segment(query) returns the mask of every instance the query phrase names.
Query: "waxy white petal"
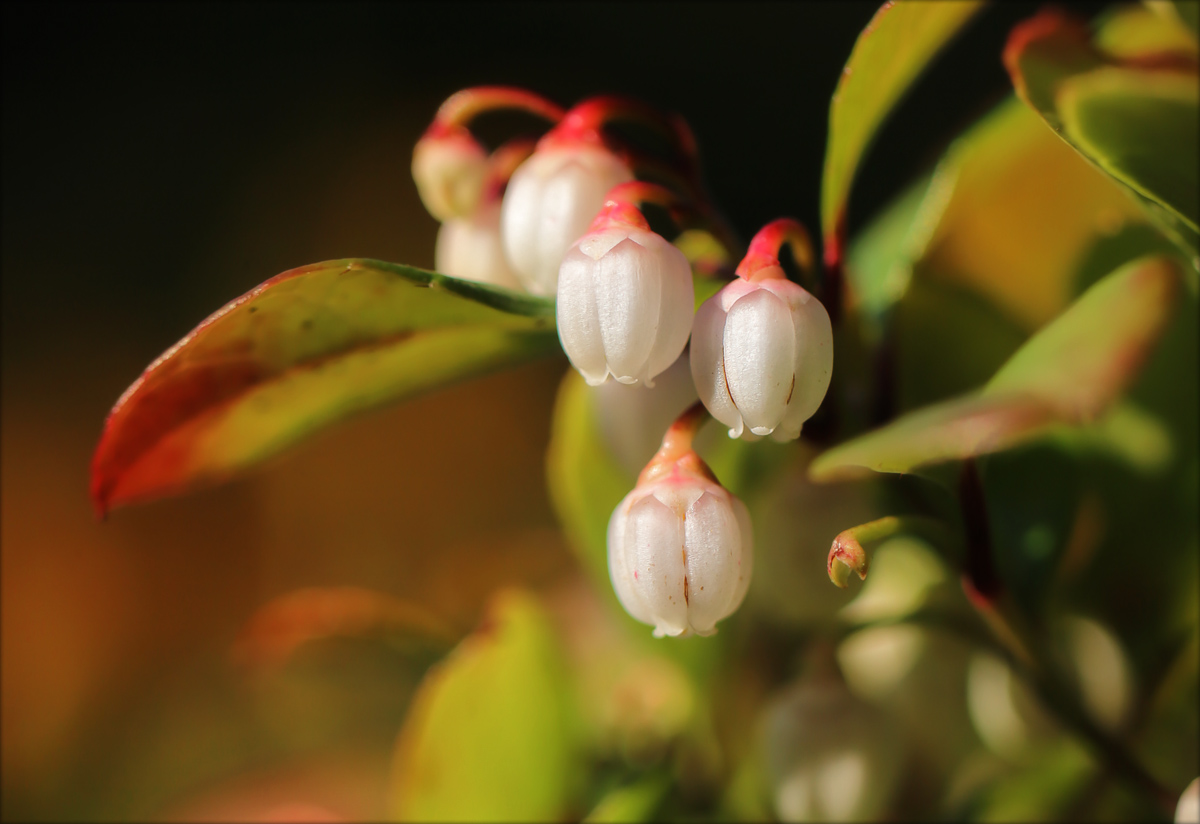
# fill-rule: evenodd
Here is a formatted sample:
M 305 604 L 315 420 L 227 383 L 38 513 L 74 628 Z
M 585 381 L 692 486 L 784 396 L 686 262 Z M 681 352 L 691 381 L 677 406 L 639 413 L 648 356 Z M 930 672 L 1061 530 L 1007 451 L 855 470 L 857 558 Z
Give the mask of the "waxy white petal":
M 684 524 L 679 515 L 651 494 L 633 502 L 626 519 L 624 542 L 633 571 L 632 591 L 652 608 L 656 637 L 680 635 L 688 628 L 687 603 L 684 597 Z
M 601 383 L 610 372 L 619 383 L 653 386 L 653 379 L 679 358 L 690 334 L 694 296 L 690 268 L 681 252 L 656 233 L 629 227 L 620 227 L 588 233 L 563 256 L 556 307 L 560 338 L 569 357 L 590 384 Z
M 738 576 L 742 551 L 740 529 L 728 495 L 722 489 L 721 494 L 705 493 L 690 506 L 684 521 L 688 580 L 688 618 L 692 630 L 700 635 L 709 635 L 715 632 L 715 623 L 729 614 L 738 585 Z
M 631 557 L 630 547 L 626 542 L 626 526 L 630 499 L 639 494 L 637 490 L 628 495 L 615 510 L 610 520 L 607 535 L 608 554 L 610 577 L 619 601 L 624 609 L 640 623 L 655 624 L 654 613 L 633 586 L 636 559 Z
M 653 254 L 628 237 L 616 245 L 599 260 L 595 283 L 604 350 L 610 372 L 622 383 L 633 383 L 646 377 L 646 367 L 658 328 L 659 312 L 662 295 L 661 273 Z
M 795 330 L 790 309 L 784 301 L 769 291 L 761 289 L 746 295 L 735 302 L 728 312 L 724 332 L 725 373 L 731 395 L 746 424 L 755 435 L 766 435 L 773 431 L 782 419 L 794 387 L 796 362 Z
M 567 253 L 561 266 L 558 285 L 559 297 L 556 303 L 557 330 L 564 350 L 572 363 L 590 385 L 598 385 L 604 382 L 608 374 L 594 287 L 594 262 L 576 248 Z
M 513 269 L 527 290 L 538 295 L 555 295 L 559 266 L 566 252 L 586 231 L 613 186 L 633 179 L 632 173 L 619 158 L 602 148 L 589 146 L 570 146 L 539 149 L 513 173 L 503 200 L 501 215 L 501 234 L 504 250 Z
M 726 315 L 717 294 L 704 302 L 697 312 L 694 319 L 689 354 L 691 371 L 699 397 L 712 416 L 730 428 L 730 437 L 738 437 L 742 434 L 743 424 L 742 417 L 730 396 L 725 378 L 724 357 L 724 328 Z
M 647 385 L 651 387 L 653 378 L 668 369 L 680 356 L 687 344 L 693 326 L 695 298 L 691 267 L 683 253 L 660 236 L 653 235 L 653 242 L 641 241 L 648 248 L 659 247 L 659 260 L 662 267 L 662 293 L 658 331 L 647 362 Z

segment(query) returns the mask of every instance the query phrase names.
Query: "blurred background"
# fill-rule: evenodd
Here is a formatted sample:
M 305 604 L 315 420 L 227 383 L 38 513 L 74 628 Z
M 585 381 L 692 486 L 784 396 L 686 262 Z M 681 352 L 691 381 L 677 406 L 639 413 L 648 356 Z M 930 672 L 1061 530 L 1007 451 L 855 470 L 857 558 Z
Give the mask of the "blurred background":
M 459 88 L 482 84 L 523 85 L 567 105 L 595 93 L 624 93 L 686 116 L 698 137 L 711 192 L 745 238 L 773 217 L 790 213 L 815 228 L 829 97 L 856 37 L 878 6 L 872 2 L 772 4 L 443 4 L 242 5 L 5 4 L 3 14 L 2 637 L 2 812 L 5 819 L 288 817 L 295 803 L 354 817 L 379 817 L 390 750 L 416 678 L 397 657 L 365 644 L 312 649 L 284 678 L 263 684 L 242 678 L 228 660 L 238 629 L 269 599 L 303 586 L 360 585 L 408 598 L 465 630 L 475 624 L 488 593 L 510 582 L 550 590 L 578 574 L 549 507 L 543 469 L 551 407 L 566 359 L 544 361 L 357 419 L 292 450 L 244 480 L 186 497 L 116 512 L 96 522 L 87 497 L 88 464 L 108 408 L 149 362 L 213 310 L 272 275 L 301 264 L 355 255 L 431 267 L 436 223 L 421 207 L 409 171 L 411 149 L 441 101 Z M 944 54 L 887 126 L 859 175 L 851 231 L 936 160 L 952 137 L 1010 91 L 999 55 L 1009 29 L 1038 5 L 1008 2 L 986 10 Z

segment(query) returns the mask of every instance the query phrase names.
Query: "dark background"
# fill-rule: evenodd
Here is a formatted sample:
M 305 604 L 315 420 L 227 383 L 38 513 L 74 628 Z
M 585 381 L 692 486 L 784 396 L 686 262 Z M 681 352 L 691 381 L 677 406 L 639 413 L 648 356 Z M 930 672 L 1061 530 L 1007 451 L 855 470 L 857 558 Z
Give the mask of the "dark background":
M 202 754 L 228 752 L 239 725 L 213 704 L 211 679 L 240 624 L 265 600 L 299 586 L 359 584 L 423 601 L 469 625 L 488 591 L 505 582 L 545 585 L 572 569 L 545 495 L 542 464 L 554 388 L 566 361 L 543 362 L 353 421 L 225 487 L 116 513 L 103 526 L 93 521 L 86 495 L 88 461 L 108 407 L 151 360 L 221 304 L 282 270 L 323 259 L 360 256 L 431 266 L 436 223 L 421 209 L 409 172 L 412 146 L 442 100 L 461 87 L 484 84 L 523 85 L 568 105 L 594 93 L 626 93 L 686 116 L 699 140 L 712 195 L 743 235 L 786 213 L 815 229 L 829 99 L 845 59 L 877 3 L 641 4 L 5 4 L 3 12 L 3 805 L 5 817 L 151 814 L 238 766 L 214 767 Z M 851 208 L 851 230 L 939 155 L 955 134 L 1010 90 L 999 56 L 1008 30 L 1037 4 L 1005 3 L 988 7 L 941 59 L 887 125 L 860 173 Z M 398 697 L 380 705 L 398 719 L 404 704 Z M 378 744 L 385 750 L 396 726 L 385 727 Z

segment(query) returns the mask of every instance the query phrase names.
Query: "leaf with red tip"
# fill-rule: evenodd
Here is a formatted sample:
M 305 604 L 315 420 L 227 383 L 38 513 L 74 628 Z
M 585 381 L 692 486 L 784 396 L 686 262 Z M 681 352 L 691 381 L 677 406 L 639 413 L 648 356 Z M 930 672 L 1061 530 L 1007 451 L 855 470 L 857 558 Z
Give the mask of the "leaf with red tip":
M 1200 116 L 1200 73 L 1196 45 L 1181 26 L 1142 8 L 1113 17 L 1094 38 L 1084 23 L 1059 11 L 1045 11 L 1014 28 L 1002 56 L 1018 96 L 1073 148 L 1117 182 L 1142 205 L 1148 216 L 1192 258 L 1193 266 L 1200 268 L 1196 253 L 1200 245 L 1200 199 L 1196 197 L 1200 149 L 1196 127 Z
M 274 277 L 217 311 L 148 367 L 111 410 L 92 463 L 91 496 L 99 515 L 122 504 L 150 499 L 229 479 L 320 429 L 350 415 L 424 392 L 456 380 L 480 375 L 557 351 L 553 302 L 406 266 L 369 260 L 347 259 L 305 266 Z
M 1092 287 L 1059 317 L 1027 341 L 979 392 L 916 410 L 883 427 L 826 451 L 810 466 L 810 476 L 818 482 L 857 475 L 866 470 L 904 474 L 922 466 L 1005 450 L 1043 434 L 1055 425 L 1092 423 L 1130 384 L 1172 316 L 1174 302 L 1183 273 L 1171 257 L 1148 257 L 1127 264 Z
M 830 105 L 829 128 L 823 173 L 821 199 L 821 225 L 827 248 L 831 242 L 836 243 L 845 214 L 849 193 L 859 162 L 883 120 L 934 56 L 982 6 L 982 2 L 964 0 L 960 2 L 887 2 L 877 12 L 857 40 L 840 78 Z

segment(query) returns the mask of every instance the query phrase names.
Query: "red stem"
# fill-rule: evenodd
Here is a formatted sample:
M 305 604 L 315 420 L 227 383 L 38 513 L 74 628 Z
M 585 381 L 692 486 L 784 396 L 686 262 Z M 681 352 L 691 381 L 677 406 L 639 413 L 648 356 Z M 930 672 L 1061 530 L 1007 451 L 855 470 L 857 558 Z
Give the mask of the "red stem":
M 557 124 L 566 114 L 560 106 L 532 92 L 515 87 L 481 86 L 462 90 L 452 95 L 440 107 L 427 131 L 426 135 L 440 135 L 462 129 L 476 116 L 486 111 L 501 109 L 523 110 Z
M 807 231 L 803 225 L 794 219 L 788 218 L 780 218 L 764 226 L 751 240 L 747 253 L 735 271 L 737 275 L 748 280 L 754 280 L 756 274 L 763 270 L 779 267 L 779 251 L 785 243 L 791 248 L 802 275 L 807 279 L 812 278 L 814 267 L 814 254 L 811 240 Z
M 655 480 L 676 470 L 680 470 L 715 481 L 715 477 L 709 468 L 692 448 L 694 438 L 699 429 L 711 417 L 702 402 L 696 401 L 673 422 L 664 435 L 660 449 L 641 472 L 638 479 L 639 484 Z
M 514 138 L 495 149 L 488 158 L 487 175 L 484 186 L 484 202 L 490 202 L 500 199 L 514 170 L 532 154 L 536 142 L 528 138 Z

